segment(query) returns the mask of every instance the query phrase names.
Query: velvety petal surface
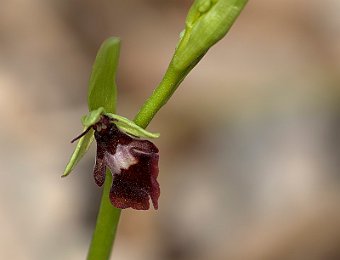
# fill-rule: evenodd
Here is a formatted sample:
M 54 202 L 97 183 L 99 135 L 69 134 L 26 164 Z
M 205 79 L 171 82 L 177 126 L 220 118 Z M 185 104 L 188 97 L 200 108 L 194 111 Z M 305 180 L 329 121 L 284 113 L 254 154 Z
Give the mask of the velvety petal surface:
M 103 184 L 105 177 L 105 168 L 109 167 L 113 176 L 112 186 L 110 193 L 110 199 L 113 205 L 118 208 L 131 208 L 139 210 L 147 210 L 150 206 L 149 200 L 151 200 L 155 209 L 158 209 L 158 199 L 160 195 L 160 190 L 157 178 L 159 170 L 158 165 L 159 156 L 157 147 L 152 142 L 132 137 L 120 131 L 107 117 L 104 116 L 94 127 L 95 133 L 95 137 L 97 141 L 97 153 L 96 164 L 94 170 L 94 175 L 96 183 L 100 186 Z

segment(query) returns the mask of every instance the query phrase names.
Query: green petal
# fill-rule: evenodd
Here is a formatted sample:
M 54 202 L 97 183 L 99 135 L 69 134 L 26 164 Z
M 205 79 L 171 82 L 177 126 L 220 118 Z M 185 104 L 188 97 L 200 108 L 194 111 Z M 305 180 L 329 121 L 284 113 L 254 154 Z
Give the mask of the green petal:
M 65 177 L 70 174 L 70 173 L 78 163 L 85 153 L 86 153 L 90 146 L 94 138 L 94 131 L 95 130 L 91 129 L 81 138 L 80 138 L 74 151 L 68 163 L 62 176 L 63 177 Z M 84 131 L 88 128 L 86 127 L 85 126 Z
M 84 127 L 88 127 L 92 126 L 97 123 L 100 119 L 100 117 L 105 111 L 103 107 L 99 107 L 98 109 L 92 111 L 87 115 L 83 116 L 81 120 Z
M 120 129 L 124 132 L 137 137 L 152 138 L 157 138 L 161 135 L 158 133 L 152 133 L 144 129 L 137 125 L 132 121 L 126 118 L 115 114 L 109 113 L 104 113 L 104 115 L 108 116 L 116 121 L 114 122 L 117 126 Z
M 120 48 L 120 39 L 113 37 L 106 40 L 101 46 L 97 54 L 95 62 L 93 66 L 92 72 L 89 83 L 88 99 L 88 103 L 89 111 L 92 111 L 102 107 L 108 112 L 114 113 L 116 108 L 116 103 L 117 89 L 115 81 L 117 67 L 118 63 Z

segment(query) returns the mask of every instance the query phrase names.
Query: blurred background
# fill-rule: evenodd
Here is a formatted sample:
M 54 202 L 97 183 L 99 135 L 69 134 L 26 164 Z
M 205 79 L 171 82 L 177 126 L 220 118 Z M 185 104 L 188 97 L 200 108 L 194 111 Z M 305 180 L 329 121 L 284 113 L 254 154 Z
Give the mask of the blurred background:
M 161 132 L 161 138 L 155 141 L 160 150 L 160 177 L 161 193 L 159 210 L 141 211 L 123 210 L 112 259 L 133 260 L 325 260 L 340 259 L 340 136 L 340 1 L 334 0 L 260 0 L 250 1 L 226 38 L 213 47 L 186 79 L 168 103 L 157 115 L 149 127 L 150 131 Z M 123 38 L 118 78 L 119 94 L 118 114 L 132 118 L 160 80 L 172 55 L 192 0 L 159 1 L 151 0 L 108 1 L 72 0 L 2 0 L 0 12 L 0 161 L 1 171 L 0 194 L 0 259 L 85 259 L 95 221 L 101 191 L 94 183 L 92 175 L 95 144 L 68 179 L 59 178 L 74 147 L 69 141 L 82 131 L 80 117 L 87 112 L 87 84 L 93 60 L 102 41 L 111 35 Z

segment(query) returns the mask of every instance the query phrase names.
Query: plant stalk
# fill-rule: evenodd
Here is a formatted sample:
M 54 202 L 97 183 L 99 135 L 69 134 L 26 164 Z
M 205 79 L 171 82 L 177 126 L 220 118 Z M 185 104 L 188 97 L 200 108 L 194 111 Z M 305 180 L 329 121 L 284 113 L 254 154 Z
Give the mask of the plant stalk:
M 110 171 L 106 169 L 106 177 L 103 190 L 95 229 L 92 240 L 90 246 L 87 259 L 90 260 L 104 260 L 109 259 L 112 249 L 113 244 L 116 234 L 121 212 L 121 209 L 113 207 L 109 199 L 109 195 L 112 181 L 112 176 Z

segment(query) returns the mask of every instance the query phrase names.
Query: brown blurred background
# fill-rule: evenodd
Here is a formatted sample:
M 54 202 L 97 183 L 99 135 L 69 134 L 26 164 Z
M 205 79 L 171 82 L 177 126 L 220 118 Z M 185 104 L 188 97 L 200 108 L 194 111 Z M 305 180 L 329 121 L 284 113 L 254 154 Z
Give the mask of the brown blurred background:
M 250 1 L 226 38 L 214 47 L 190 74 L 166 106 L 157 115 L 148 129 L 161 133 L 161 138 L 155 141 L 161 151 L 160 170 L 161 197 L 159 211 L 123 211 L 112 259 L 128 260 L 340 260 L 340 167 L 339 159 L 340 101 L 340 0 L 275 0 Z M 60 176 L 74 146 L 68 142 L 81 131 L 80 116 L 86 113 L 87 83 L 96 51 L 103 40 L 110 36 L 122 37 L 122 47 L 118 77 L 119 95 L 118 113 L 132 118 L 160 80 L 167 66 L 183 26 L 186 13 L 192 1 L 186 0 L 159 1 L 151 0 L 108 1 L 72 0 L 3 0 L 0 9 L 0 158 L 1 173 L 0 194 L 0 259 L 85 259 L 94 224 L 101 191 L 94 183 L 91 175 L 94 159 L 94 146 L 71 175 L 63 180 Z

